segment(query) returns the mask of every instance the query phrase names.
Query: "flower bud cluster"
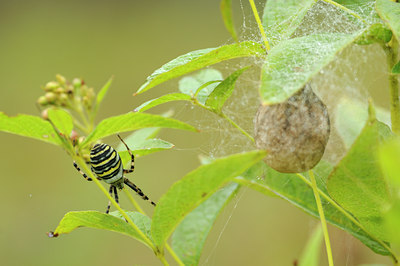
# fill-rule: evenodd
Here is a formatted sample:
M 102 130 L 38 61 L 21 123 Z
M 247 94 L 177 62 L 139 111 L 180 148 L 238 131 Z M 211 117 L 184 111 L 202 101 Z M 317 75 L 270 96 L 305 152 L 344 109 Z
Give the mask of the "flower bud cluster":
M 78 78 L 73 79 L 72 82 L 68 81 L 64 76 L 57 74 L 56 76 L 56 80 L 48 82 L 43 88 L 45 94 L 39 97 L 37 101 L 40 106 L 44 107 L 48 107 L 52 106 L 57 107 L 70 108 L 74 109 L 74 107 L 82 104 L 88 111 L 92 109 L 94 100 L 96 95 L 93 88 L 88 87 L 84 82 L 84 81 Z

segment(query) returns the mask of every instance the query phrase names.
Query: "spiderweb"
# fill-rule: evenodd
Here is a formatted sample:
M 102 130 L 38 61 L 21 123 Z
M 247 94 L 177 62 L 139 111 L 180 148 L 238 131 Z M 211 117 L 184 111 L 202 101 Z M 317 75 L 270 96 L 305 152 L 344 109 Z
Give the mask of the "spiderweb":
M 335 165 L 344 155 L 349 147 L 345 145 L 336 128 L 336 115 L 344 102 L 360 106 L 362 110 L 367 110 L 368 98 L 377 86 L 386 87 L 387 68 L 384 55 L 378 44 L 368 45 L 360 45 L 352 44 L 339 53 L 334 60 L 322 69 L 311 81 L 311 85 L 314 91 L 327 107 L 331 124 L 331 133 L 323 159 Z M 255 149 L 254 143 L 225 120 L 209 112 L 193 106 L 189 103 L 176 110 L 178 118 L 187 121 L 201 130 L 202 142 L 194 147 L 190 148 L 193 152 L 215 158 L 231 154 Z M 226 77 L 234 71 L 249 65 L 255 65 L 238 79 L 233 94 L 224 105 L 223 112 L 247 132 L 253 135 L 254 126 L 253 119 L 260 102 L 258 89 L 260 84 L 260 71 L 263 64 L 262 60 L 251 58 L 237 59 L 217 64 L 211 67 L 218 70 Z M 347 6 L 362 18 L 361 20 L 350 15 L 342 9 L 319 0 L 306 14 L 301 24 L 290 38 L 319 33 L 354 33 L 366 28 L 367 26 L 377 22 L 377 15 L 374 10 L 373 3 L 368 2 L 353 7 Z M 242 18 L 241 25 L 238 33 L 241 41 L 250 40 L 262 43 L 258 28 L 247 2 L 240 0 L 240 11 Z M 362 124 L 366 121 L 366 115 L 354 118 Z M 378 99 L 378 104 L 385 105 L 384 99 Z M 261 1 L 258 6 L 259 13 L 263 9 Z M 320 182 L 326 183 L 323 177 L 317 177 Z M 270 29 L 277 25 L 273 25 L 266 29 L 267 36 Z M 352 117 L 352 112 L 345 114 Z M 349 241 L 348 237 L 341 241 Z M 227 44 L 233 40 L 227 40 Z

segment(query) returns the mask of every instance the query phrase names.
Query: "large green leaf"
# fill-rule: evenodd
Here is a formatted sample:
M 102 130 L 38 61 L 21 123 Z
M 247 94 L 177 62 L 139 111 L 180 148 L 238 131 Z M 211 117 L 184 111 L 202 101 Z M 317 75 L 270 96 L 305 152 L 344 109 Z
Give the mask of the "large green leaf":
M 211 48 L 190 52 L 175 59 L 162 66 L 162 67 L 154 72 L 147 78 L 147 82 L 140 87 L 137 93 L 141 93 L 148 90 L 153 87 L 168 80 L 181 76 L 188 73 L 205 67 L 222 61 L 240 57 L 263 56 L 265 55 L 265 50 L 263 49 L 261 44 L 249 41 L 227 45 L 216 48 Z
M 319 223 L 318 225 L 313 231 L 304 249 L 300 258 L 299 259 L 299 266 L 318 266 L 319 264 L 319 260 L 321 247 L 323 236 L 322 232 L 322 228 Z
M 312 77 L 318 73 L 324 66 L 333 61 L 338 53 L 345 48 L 355 40 L 359 34 L 326 33 L 328 34 L 317 34 L 309 35 L 288 40 L 280 43 L 270 50 L 265 64 L 262 69 L 261 76 L 261 81 L 260 92 L 262 100 L 264 104 L 271 104 L 283 102 L 288 98 L 304 87 L 306 83 L 310 81 Z
M 71 116 L 67 111 L 60 109 L 55 109 L 51 108 L 47 110 L 48 115 L 48 119 L 50 119 L 50 120 L 60 132 L 67 136 L 69 136 L 73 128 L 73 121 Z
M 152 236 L 157 246 L 162 249 L 166 241 L 175 228 L 184 218 L 188 214 L 208 198 L 222 186 L 243 172 L 248 168 L 263 158 L 267 154 L 263 151 L 253 151 L 245 153 L 237 154 L 222 158 L 217 159 L 209 164 L 201 166 L 188 174 L 169 188 L 166 194 L 159 200 L 154 212 L 152 224 Z
M 300 24 L 309 9 L 315 4 L 316 0 L 286 0 L 283 4 L 282 0 L 268 0 L 265 5 L 262 21 L 263 26 L 265 29 L 271 46 L 275 46 L 277 44 L 282 40 L 288 39 L 294 32 Z
M 153 99 L 143 103 L 139 107 L 135 108 L 135 111 L 140 112 L 142 112 L 157 106 L 161 104 L 173 101 L 191 101 L 192 97 L 186 94 L 182 93 L 170 93 L 172 94 L 167 94 L 162 96 L 158 98 Z
M 387 240 L 387 237 L 383 229 L 382 222 L 383 222 L 382 211 L 389 201 L 389 197 L 387 185 L 383 177 L 377 161 L 375 158 L 378 147 L 383 140 L 391 136 L 391 131 L 386 125 L 376 120 L 369 120 L 366 125 L 346 155 L 338 164 L 330 175 L 327 185 L 330 196 L 343 207 L 354 215 L 369 232 L 380 239 Z
M 217 86 L 215 88 L 210 94 L 207 99 L 205 103 L 205 105 L 211 108 L 215 111 L 217 112 L 221 112 L 223 106 L 226 101 L 232 94 L 237 80 L 242 73 L 249 68 L 249 66 L 238 70 L 233 73 L 224 80 Z
M 288 174 L 280 173 L 268 167 L 263 161 L 250 168 L 246 173 L 255 173 L 251 174 L 241 175 L 246 179 L 250 181 L 250 188 L 258 185 L 256 191 L 274 191 L 274 193 L 310 214 L 316 217 L 319 217 L 318 211 L 313 191 L 307 174 L 303 174 L 308 179 L 308 183 L 305 182 L 295 174 Z M 328 202 L 324 196 L 321 197 L 325 216 L 328 222 L 348 232 L 357 238 L 376 253 L 384 255 L 391 255 L 390 251 L 342 213 L 343 209 Z M 322 160 L 313 170 L 316 178 L 319 190 L 327 197 L 329 198 L 326 186 L 326 180 L 332 169 L 332 165 Z M 246 186 L 247 182 L 238 182 Z M 256 171 L 251 168 L 259 168 Z M 259 175 L 261 171 L 263 174 Z
M 132 228 L 118 212 L 114 212 L 107 214 L 95 211 L 76 211 L 72 212 L 68 212 L 60 222 L 53 234 L 54 237 L 68 233 L 80 227 L 85 227 L 101 229 L 116 232 L 127 235 L 147 245 L 145 240 Z M 151 240 L 150 229 L 150 225 L 151 221 L 150 218 L 142 214 L 135 212 L 128 211 L 126 212 L 137 227 Z
M 0 131 L 6 132 L 36 139 L 57 145 L 61 145 L 62 143 L 59 137 L 56 132 L 48 121 L 46 121 L 39 117 L 28 115 L 22 114 L 12 117 L 8 116 L 2 112 L 0 112 Z
M 159 127 L 181 129 L 185 130 L 196 131 L 195 128 L 183 122 L 174 119 L 163 117 L 163 116 L 140 113 L 129 112 L 125 114 L 108 118 L 101 121 L 88 137 L 85 140 L 82 144 L 83 147 L 91 142 L 110 135 L 134 130 L 149 127 Z
M 237 42 L 238 40 L 237 34 L 233 23 L 232 13 L 231 0 L 221 0 L 220 7 L 221 12 L 225 26 L 235 41 Z
M 187 215 L 177 227 L 172 236 L 172 246 L 174 250 L 181 259 L 185 265 L 198 265 L 203 247 L 207 237 L 217 217 L 222 210 L 224 206 L 228 203 L 239 187 L 237 184 L 233 183 L 218 191 Z
M 390 27 L 397 38 L 399 41 L 400 35 L 400 3 L 398 3 L 388 0 L 376 0 L 376 9 L 379 15 L 388 25 Z

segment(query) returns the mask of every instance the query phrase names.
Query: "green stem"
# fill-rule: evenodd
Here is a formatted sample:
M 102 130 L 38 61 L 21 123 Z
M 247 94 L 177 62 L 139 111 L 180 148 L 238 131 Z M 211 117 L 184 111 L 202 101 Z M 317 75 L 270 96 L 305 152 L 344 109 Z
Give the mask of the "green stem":
M 236 128 L 243 134 L 247 137 L 253 142 L 255 142 L 254 138 L 248 133 L 243 129 L 227 116 L 223 113 L 222 112 L 219 114 L 217 114 L 221 117 L 225 119 L 232 125 Z
M 356 18 L 360 20 L 365 24 L 367 25 L 368 23 L 361 17 L 356 13 L 353 11 L 338 3 L 334 1 L 330 0 L 321 0 L 327 3 L 331 4 L 339 8 Z
M 253 0 L 249 0 L 249 2 L 251 6 L 255 19 L 257 23 L 262 37 L 265 45 L 266 50 L 268 51 L 270 50 L 270 46 L 266 35 L 263 27 L 258 13 L 254 2 Z
M 382 46 L 386 54 L 389 75 L 388 80 L 389 78 L 389 83 L 391 102 L 390 106 L 392 130 L 395 134 L 400 135 L 400 114 L 399 91 L 399 85 L 398 76 L 392 73 L 392 69 L 394 65 L 398 62 L 398 52 L 399 44 L 396 38 L 397 37 L 393 37 L 390 43 Z
M 325 242 L 328 259 L 329 266 L 333 266 L 333 259 L 330 241 L 328 231 L 327 224 L 326 222 L 322 204 L 318 190 L 318 189 L 314 175 L 312 171 L 310 169 L 309 174 L 311 181 L 314 194 L 316 201 L 319 214 L 322 227 L 324 235 Z
M 95 177 L 84 161 L 81 157 L 75 156 L 74 159 L 82 168 L 92 179 L 94 182 L 106 196 L 111 202 L 115 207 L 132 227 L 142 238 L 145 242 L 155 253 L 159 258 L 159 253 L 155 246 L 153 244 L 151 240 L 135 225 L 131 219 L 126 213 L 112 197 L 102 185 L 99 180 Z
M 139 205 L 129 192 L 125 189 L 124 190 L 124 191 L 128 197 L 129 200 L 138 212 L 142 214 L 147 216 L 147 215 Z M 184 264 L 176 254 L 173 249 L 168 245 L 170 244 L 166 244 L 166 248 L 171 255 L 179 265 L 184 266 Z
M 130 194 L 128 190 L 124 188 L 123 190 L 131 203 L 138 212 L 145 215 L 144 211 L 143 210 L 140 206 L 134 199 L 132 195 Z
M 398 260 L 396 256 L 389 246 L 384 242 L 370 234 L 369 233 L 354 217 L 334 201 L 333 199 L 318 188 L 317 188 L 319 195 L 320 195 L 334 207 L 338 210 L 351 221 L 363 231 L 372 239 L 381 245 L 390 252 L 393 260 L 394 260 L 397 264 Z M 299 173 L 295 174 L 304 182 L 311 187 L 312 187 L 312 183 L 305 177 Z

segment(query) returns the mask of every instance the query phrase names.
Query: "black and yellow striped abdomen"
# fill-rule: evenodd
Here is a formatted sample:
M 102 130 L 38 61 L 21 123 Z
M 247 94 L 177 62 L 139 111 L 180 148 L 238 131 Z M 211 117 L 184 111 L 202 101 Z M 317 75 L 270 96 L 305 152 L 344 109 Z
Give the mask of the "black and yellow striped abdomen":
M 106 144 L 102 143 L 103 144 L 96 144 L 91 150 L 90 156 L 91 162 L 91 167 L 93 172 L 101 179 L 110 184 L 117 184 L 123 182 L 123 167 L 121 159 L 117 151 L 110 146 Z

